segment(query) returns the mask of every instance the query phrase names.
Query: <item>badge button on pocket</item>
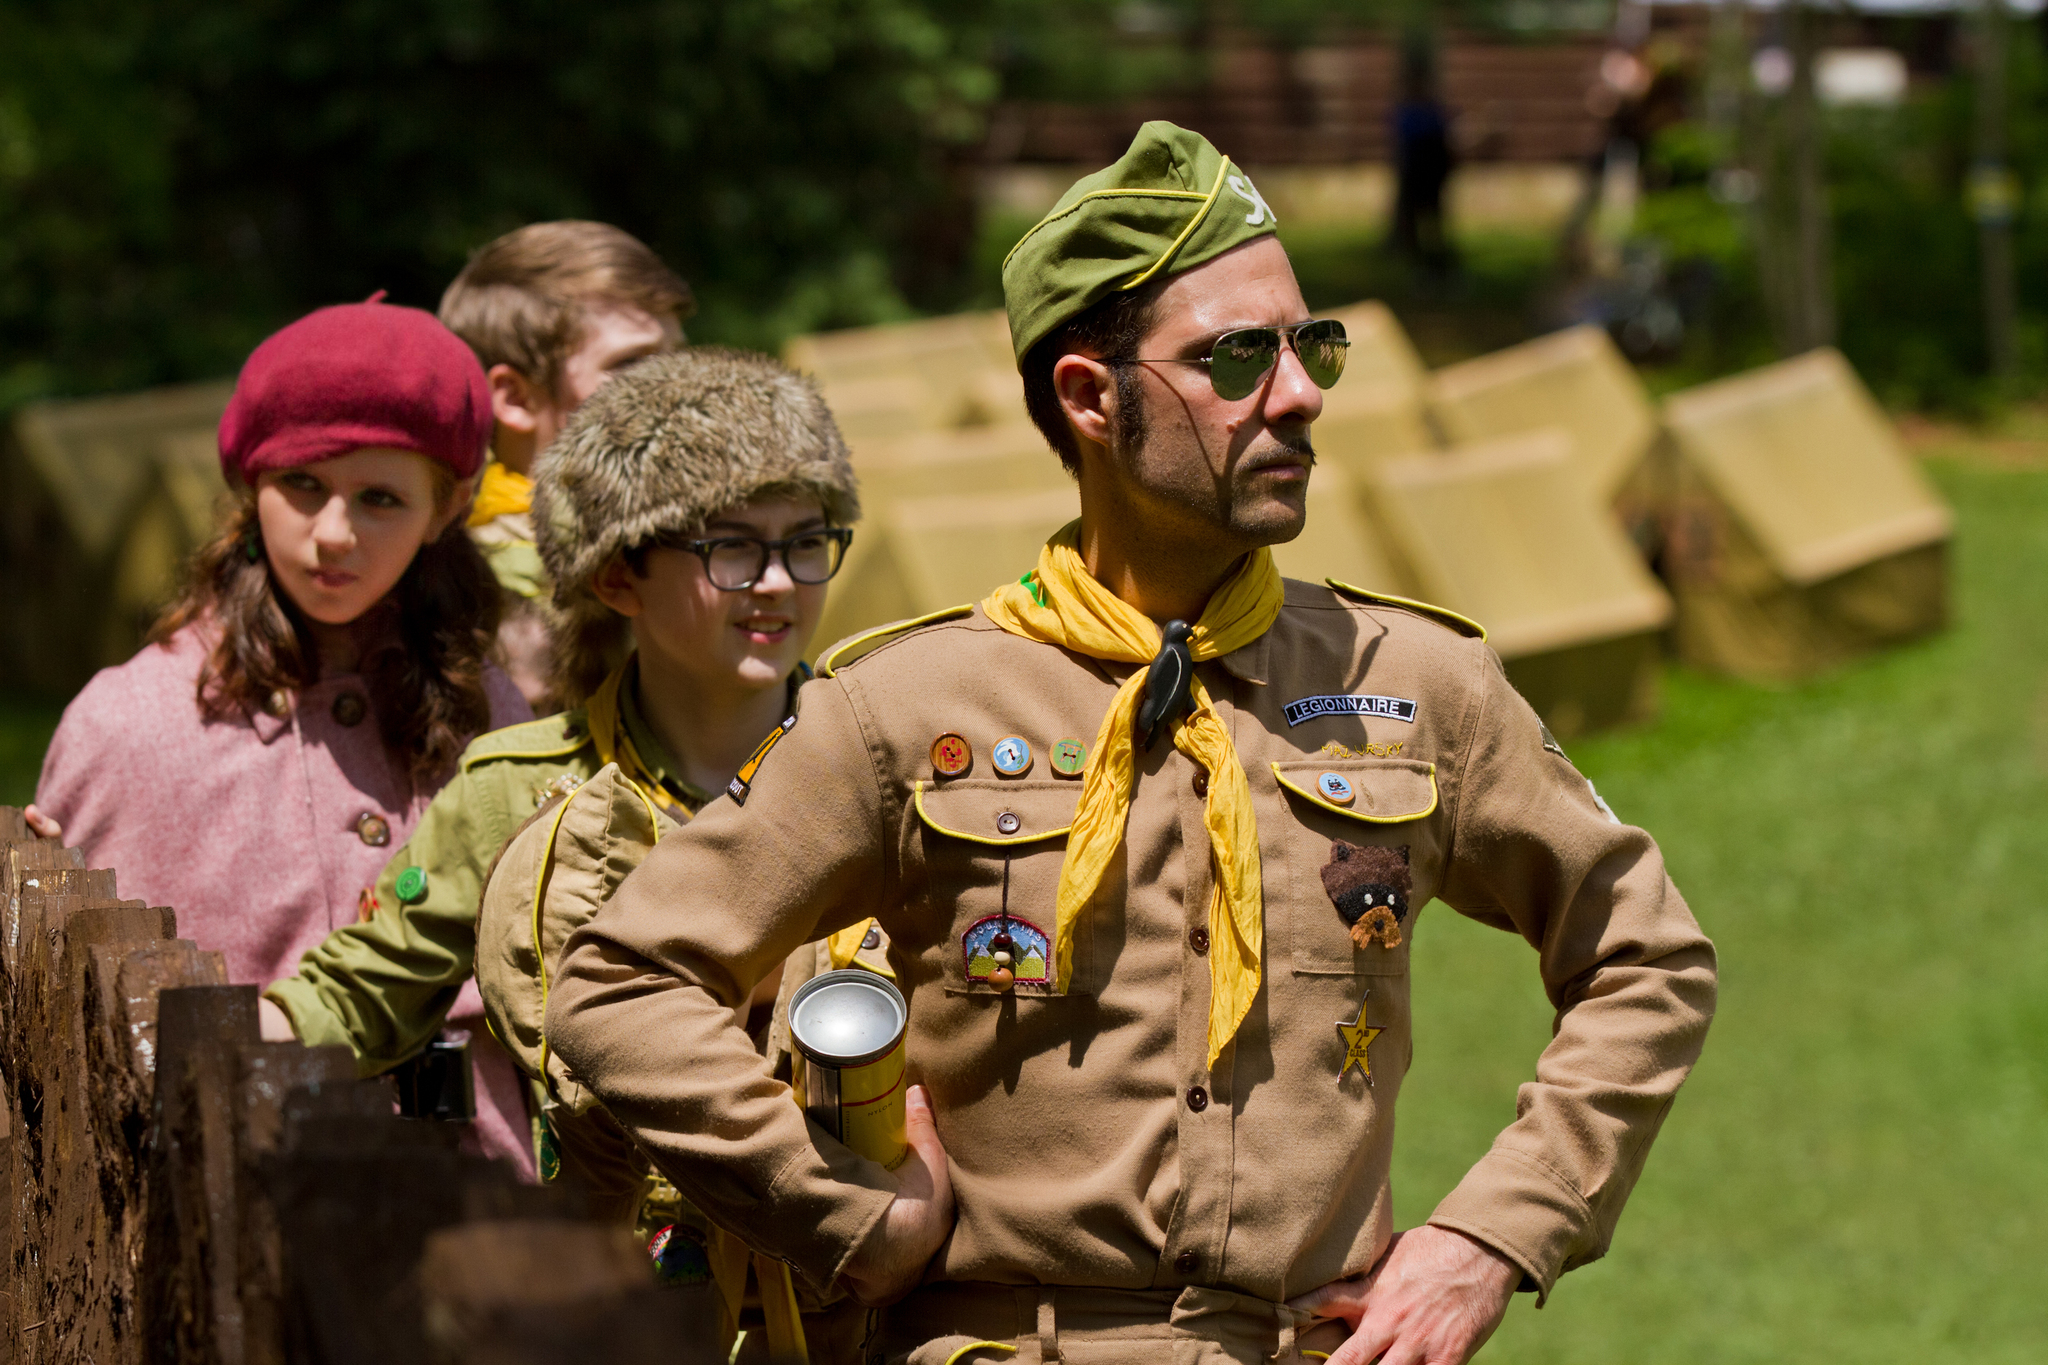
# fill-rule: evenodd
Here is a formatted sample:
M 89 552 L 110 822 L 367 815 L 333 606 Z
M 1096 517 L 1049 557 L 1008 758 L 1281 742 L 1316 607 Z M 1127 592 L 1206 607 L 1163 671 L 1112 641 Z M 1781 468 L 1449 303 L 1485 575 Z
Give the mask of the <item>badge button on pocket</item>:
M 1029 743 L 1020 736 L 1010 735 L 998 740 L 991 750 L 991 762 L 999 774 L 1006 777 L 1021 777 L 1029 771 L 1033 763 L 1033 752 Z
M 1323 799 L 1335 805 L 1348 806 L 1352 804 L 1355 795 L 1352 783 L 1340 773 L 1327 771 L 1319 775 L 1317 782 L 1318 790 Z
M 934 772 L 939 777 L 950 778 L 964 775 L 972 766 L 972 751 L 966 740 L 957 733 L 947 732 L 936 738 L 931 747 L 930 756 Z

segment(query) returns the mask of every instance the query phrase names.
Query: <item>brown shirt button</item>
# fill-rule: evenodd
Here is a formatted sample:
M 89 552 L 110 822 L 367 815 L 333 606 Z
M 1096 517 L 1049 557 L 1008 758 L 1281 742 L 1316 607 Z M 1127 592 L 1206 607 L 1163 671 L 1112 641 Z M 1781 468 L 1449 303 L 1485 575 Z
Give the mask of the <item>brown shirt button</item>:
M 1199 1270 L 1201 1262 L 1200 1254 L 1192 1249 L 1182 1251 L 1175 1259 L 1173 1264 L 1176 1273 L 1184 1277 L 1192 1276 Z
M 367 714 L 367 701 L 360 692 L 346 691 L 336 696 L 331 707 L 331 715 L 336 722 L 345 727 L 355 727 L 363 721 Z
M 1209 932 L 1204 928 L 1197 927 L 1191 930 L 1188 935 L 1189 946 L 1196 955 L 1206 955 L 1210 945 L 1210 939 Z
M 1209 777 L 1205 770 L 1197 770 L 1193 776 L 1192 783 L 1194 794 L 1199 798 L 1206 798 L 1209 787 Z
M 387 821 L 381 817 L 369 812 L 365 812 L 360 815 L 355 823 L 356 832 L 363 843 L 370 846 L 379 847 L 388 845 L 390 837 L 390 829 Z
M 1193 1086 L 1186 1092 L 1186 1102 L 1191 1111 L 1199 1113 L 1207 1108 L 1209 1101 L 1209 1095 L 1205 1088 L 1200 1086 Z

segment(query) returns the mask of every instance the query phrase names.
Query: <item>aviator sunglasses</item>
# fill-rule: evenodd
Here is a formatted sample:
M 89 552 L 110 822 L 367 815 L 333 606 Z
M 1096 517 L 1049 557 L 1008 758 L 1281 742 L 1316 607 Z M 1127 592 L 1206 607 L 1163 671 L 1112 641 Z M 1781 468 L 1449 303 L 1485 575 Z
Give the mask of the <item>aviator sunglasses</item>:
M 1252 327 L 1227 332 L 1216 339 L 1207 355 L 1191 358 L 1115 358 L 1108 363 L 1125 364 L 1160 363 L 1207 365 L 1215 395 L 1230 402 L 1251 395 L 1277 363 L 1284 347 L 1292 346 L 1309 378 L 1321 389 L 1331 389 L 1344 369 L 1349 343 L 1341 320 L 1315 320 L 1281 327 Z

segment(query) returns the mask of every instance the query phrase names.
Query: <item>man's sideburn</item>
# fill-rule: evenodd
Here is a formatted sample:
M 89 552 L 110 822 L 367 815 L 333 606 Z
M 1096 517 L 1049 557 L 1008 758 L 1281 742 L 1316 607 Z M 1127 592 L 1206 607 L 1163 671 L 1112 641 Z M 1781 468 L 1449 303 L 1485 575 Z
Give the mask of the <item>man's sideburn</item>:
M 1147 444 L 1156 430 L 1147 412 L 1145 388 L 1138 366 L 1117 365 L 1113 367 L 1116 402 L 1110 432 L 1109 461 L 1138 500 L 1161 502 L 1195 514 L 1210 525 L 1250 537 L 1260 545 L 1284 544 L 1298 537 L 1306 525 L 1306 509 L 1288 525 L 1259 527 L 1245 525 L 1240 516 L 1240 488 L 1231 474 L 1253 451 L 1247 450 L 1220 475 L 1212 473 L 1197 430 L 1190 424 L 1193 458 L 1202 470 L 1204 486 L 1214 491 L 1214 497 L 1204 502 L 1191 496 L 1192 483 L 1178 478 L 1160 478 L 1166 469 L 1148 471 L 1144 462 Z M 1312 471 L 1317 457 L 1307 425 L 1297 433 L 1265 429 L 1276 446 L 1307 457 Z

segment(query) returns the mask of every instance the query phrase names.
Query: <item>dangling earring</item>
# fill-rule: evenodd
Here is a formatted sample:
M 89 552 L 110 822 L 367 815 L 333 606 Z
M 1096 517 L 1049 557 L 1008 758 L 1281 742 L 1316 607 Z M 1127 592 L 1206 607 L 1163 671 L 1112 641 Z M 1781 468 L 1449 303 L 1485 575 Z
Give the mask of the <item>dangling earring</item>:
M 247 561 L 253 564 L 262 557 L 262 545 L 259 528 L 253 521 L 245 530 L 241 539 L 240 550 Z

